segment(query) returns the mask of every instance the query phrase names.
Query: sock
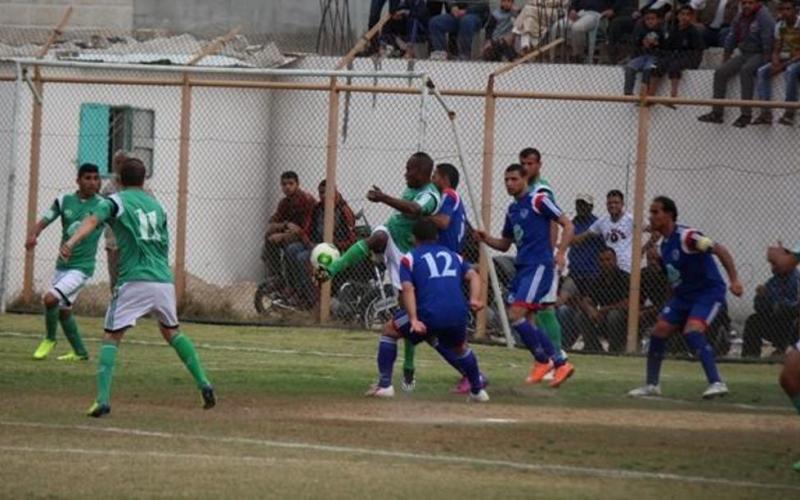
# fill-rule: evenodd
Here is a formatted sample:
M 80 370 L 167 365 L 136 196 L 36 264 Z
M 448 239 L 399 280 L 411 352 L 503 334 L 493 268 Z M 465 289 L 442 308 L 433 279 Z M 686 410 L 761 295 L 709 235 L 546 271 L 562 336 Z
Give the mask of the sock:
M 646 383 L 650 385 L 659 385 L 660 371 L 664 357 L 666 345 L 666 339 L 654 336 L 650 338 L 646 367 L 647 374 Z
M 716 366 L 714 353 L 712 348 L 703 334 L 697 331 L 692 331 L 685 335 L 686 340 L 690 347 L 698 357 L 702 365 L 709 383 L 722 382 Z
M 172 337 L 171 344 L 193 377 L 197 385 L 200 389 L 210 385 L 210 383 L 206 376 L 198 355 L 190 339 L 179 332 Z
M 441 356 L 444 359 L 457 371 L 462 375 L 465 375 L 458 357 L 453 351 L 447 348 L 437 341 L 435 345 L 433 345 L 434 348 Z M 413 368 L 413 362 L 412 365 Z
M 480 373 L 476 356 L 470 348 L 457 360 L 460 366 L 460 370 L 466 375 L 470 382 L 471 390 L 472 394 L 478 394 L 482 388 L 482 384 L 480 378 Z
M 792 402 L 796 409 L 799 415 L 800 413 L 800 394 L 799 394 L 792 398 Z
M 339 259 L 334 261 L 327 269 L 329 274 L 332 278 L 345 269 L 362 261 L 369 256 L 370 251 L 365 240 L 359 240 L 348 249 Z
M 536 323 L 539 328 L 543 330 L 553 345 L 556 351 L 561 351 L 562 347 L 562 333 L 560 324 L 557 318 L 555 309 L 551 307 L 543 310 L 536 315 Z
M 111 384 L 114 366 L 118 348 L 117 343 L 110 341 L 104 341 L 101 346 L 99 357 L 97 372 L 97 385 L 98 393 L 96 401 L 99 404 L 109 405 Z
M 59 309 L 57 305 L 51 308 L 46 308 L 45 313 L 46 339 L 52 341 L 56 341 L 57 328 L 59 320 Z
M 381 336 L 378 349 L 377 362 L 380 376 L 379 387 L 386 388 L 392 385 L 392 376 L 393 366 L 397 356 L 397 342 L 394 338 L 386 336 Z
M 522 318 L 512 325 L 519 335 L 523 342 L 537 361 L 541 363 L 547 363 L 551 358 L 556 366 L 560 366 L 564 364 L 564 360 L 561 356 L 560 352 L 556 352 L 554 346 L 543 332 L 529 323 L 526 318 Z
M 88 353 L 84 345 L 76 322 L 74 317 L 71 313 L 66 319 L 62 319 L 60 322 L 65 335 L 73 349 L 74 352 L 79 356 L 84 357 L 88 357 Z
M 413 372 L 415 369 L 415 362 L 414 362 L 416 346 L 408 339 L 404 339 L 404 364 L 403 366 L 404 370 Z

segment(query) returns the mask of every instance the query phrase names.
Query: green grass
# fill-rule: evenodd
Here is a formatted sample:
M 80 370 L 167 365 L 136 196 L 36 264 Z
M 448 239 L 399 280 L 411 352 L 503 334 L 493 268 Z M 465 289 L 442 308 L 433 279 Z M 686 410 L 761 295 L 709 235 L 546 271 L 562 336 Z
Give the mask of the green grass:
M 706 383 L 697 363 L 666 361 L 663 376 L 664 399 L 632 400 L 624 394 L 643 380 L 644 359 L 572 355 L 578 373 L 560 390 L 522 384 L 531 359 L 526 351 L 476 346 L 483 371 L 491 378 L 489 405 L 469 405 L 448 391 L 457 378 L 429 347 L 418 350 L 418 390 L 412 395 L 399 394 L 394 401 L 367 400 L 361 394 L 375 378 L 375 334 L 334 330 L 185 325 L 185 331 L 195 342 L 219 395 L 219 407 L 204 413 L 189 375 L 149 320 L 128 333 L 119 354 L 112 394 L 113 415 L 96 422 L 81 415 L 94 397 L 94 362 L 71 364 L 30 359 L 41 335 L 41 318 L 34 316 L 0 315 L 0 478 L 0 497 L 97 495 L 215 497 L 241 496 L 359 498 L 377 497 L 550 498 L 797 498 L 800 494 L 800 475 L 791 470 L 791 462 L 800 459 L 800 422 L 776 384 L 778 365 L 725 364 L 720 368 L 733 393 L 722 401 L 704 402 L 699 397 Z M 102 325 L 97 319 L 79 318 L 90 352 L 96 353 Z M 688 482 L 686 476 L 777 485 L 779 489 L 728 484 Z M 618 477 L 621 471 L 678 475 L 672 479 Z M 526 468 L 526 464 L 602 469 L 606 471 Z M 313 447 L 288 448 L 280 443 L 303 443 Z M 66 351 L 66 341 L 61 340 L 55 354 Z M 140 431 L 162 432 L 170 435 L 147 435 Z M 456 455 L 461 461 L 441 460 Z

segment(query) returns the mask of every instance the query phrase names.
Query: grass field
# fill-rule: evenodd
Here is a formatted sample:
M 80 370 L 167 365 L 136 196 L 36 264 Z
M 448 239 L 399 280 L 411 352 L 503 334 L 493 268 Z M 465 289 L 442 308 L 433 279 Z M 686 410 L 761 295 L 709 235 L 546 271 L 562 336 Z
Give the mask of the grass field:
M 173 497 L 366 498 L 800 498 L 800 475 L 790 465 L 800 458 L 800 421 L 775 383 L 779 366 L 728 364 L 720 367 L 733 393 L 725 400 L 706 402 L 698 398 L 705 385 L 699 365 L 677 361 L 664 363 L 664 398 L 632 401 L 624 393 L 643 380 L 644 359 L 573 355 L 577 373 L 560 391 L 522 383 L 530 360 L 525 351 L 477 346 L 482 368 L 491 378 L 489 405 L 470 405 L 448 391 L 457 378 L 427 346 L 418 353 L 418 391 L 387 401 L 365 399 L 361 394 L 375 378 L 375 335 L 359 332 L 184 325 L 196 344 L 218 392 L 219 404 L 206 412 L 188 374 L 149 320 L 129 333 L 118 358 L 112 394 L 112 415 L 99 421 L 82 416 L 94 396 L 94 361 L 67 365 L 52 358 L 38 363 L 31 359 L 42 329 L 39 316 L 0 315 L 0 497 L 157 496 Z M 91 353 L 97 352 L 100 324 L 98 319 L 79 319 Z M 65 352 L 67 343 L 61 340 L 55 354 Z

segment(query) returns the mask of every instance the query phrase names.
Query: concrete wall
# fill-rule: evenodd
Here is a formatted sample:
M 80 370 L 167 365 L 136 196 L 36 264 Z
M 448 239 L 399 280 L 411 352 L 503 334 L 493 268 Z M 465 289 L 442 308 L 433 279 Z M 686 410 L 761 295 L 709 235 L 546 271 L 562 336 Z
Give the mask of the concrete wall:
M 300 173 L 302 186 L 313 192 L 325 169 L 327 114 L 327 93 L 320 92 L 195 89 L 193 103 L 187 264 L 189 272 L 219 285 L 255 280 L 262 266 L 258 258 L 266 221 L 280 198 L 279 173 L 291 169 Z M 779 238 L 791 243 L 800 239 L 796 213 L 800 149 L 798 129 L 779 126 L 736 129 L 729 126 L 736 114 L 729 111 L 727 126 L 699 124 L 695 117 L 707 109 L 683 106 L 676 110 L 659 107 L 652 110 L 647 197 L 665 193 L 678 201 L 681 222 L 697 226 L 732 249 L 749 294 L 743 299 L 731 299 L 732 310 L 739 318 L 751 310 L 752 290 L 770 274 L 764 259 L 765 246 Z M 571 212 L 575 194 L 589 192 L 596 198 L 596 213 L 604 213 L 604 195 L 610 188 L 620 189 L 632 197 L 636 146 L 637 108 L 629 104 L 504 100 L 498 101 L 492 231 L 499 231 L 508 199 L 502 184 L 502 168 L 513 161 L 521 147 L 536 146 L 543 152 L 544 174 L 552 183 L 563 208 Z M 179 93 L 176 88 L 50 85 L 46 86 L 40 212 L 58 192 L 72 188 L 79 106 L 83 102 L 127 104 L 156 110 L 155 174 L 150 184 L 172 215 L 176 207 Z M 405 159 L 417 148 L 421 97 L 380 95 L 352 94 L 347 112 L 343 95 L 339 126 L 348 114 L 348 139 L 340 145 L 338 186 L 355 210 L 365 209 L 372 225 L 383 223 L 391 211 L 365 201 L 366 191 L 374 184 L 393 194 L 402 190 Z M 499 81 L 499 88 L 592 94 L 618 94 L 623 84 L 620 68 L 555 65 L 524 65 Z M 482 156 L 483 100 L 476 98 L 447 98 L 455 110 L 471 183 L 478 196 Z M 14 233 L 7 248 L 12 258 L 12 291 L 21 284 L 31 96 L 26 92 L 22 115 L 24 145 L 20 148 Z M 419 61 L 416 69 L 429 72 L 440 88 L 482 88 L 493 64 Z M 438 160 L 459 163 L 447 119 L 434 100 L 429 98 L 424 148 Z M 37 251 L 37 287 L 49 276 L 58 236 L 50 230 Z M 681 94 L 693 97 L 707 97 L 711 84 L 711 71 L 689 72 L 682 83 Z M 300 61 L 300 68 L 331 68 L 335 59 L 313 58 Z M 403 61 L 384 61 L 384 71 L 406 69 Z M 371 60 L 356 63 L 356 69 L 372 69 Z M 782 96 L 782 82 L 775 83 L 775 95 Z M 407 86 L 406 79 L 387 84 Z M 371 78 L 353 82 L 372 85 Z M 738 96 L 735 83 L 730 96 Z
M 9 0 L 2 3 L 0 10 L 0 24 L 28 26 L 39 26 L 52 27 L 60 20 L 67 6 L 74 5 L 74 10 L 69 22 L 69 27 L 101 27 L 119 29 L 129 29 L 133 28 L 134 0 L 46 0 L 42 1 L 18 0 Z

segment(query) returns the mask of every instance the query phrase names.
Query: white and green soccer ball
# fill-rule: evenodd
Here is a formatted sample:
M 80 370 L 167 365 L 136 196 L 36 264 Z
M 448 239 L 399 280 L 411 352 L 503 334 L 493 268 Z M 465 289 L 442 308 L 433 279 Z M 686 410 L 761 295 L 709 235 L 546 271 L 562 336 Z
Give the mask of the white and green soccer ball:
M 310 259 L 312 267 L 315 269 L 322 267 L 329 267 L 334 262 L 340 258 L 340 252 L 334 245 L 327 243 L 320 243 L 313 248 L 311 252 Z

